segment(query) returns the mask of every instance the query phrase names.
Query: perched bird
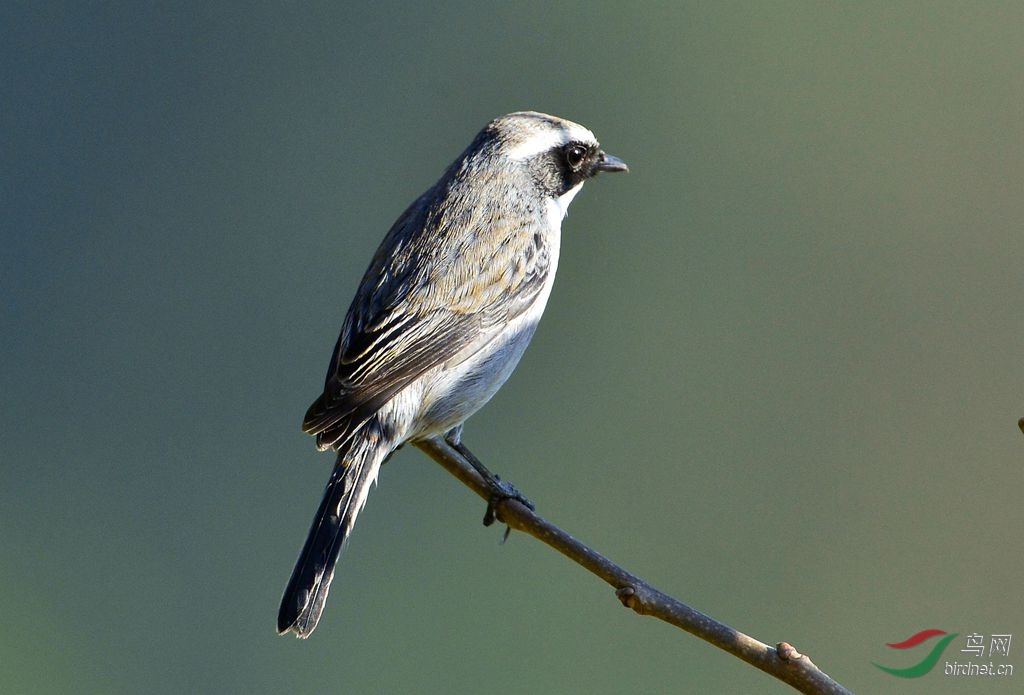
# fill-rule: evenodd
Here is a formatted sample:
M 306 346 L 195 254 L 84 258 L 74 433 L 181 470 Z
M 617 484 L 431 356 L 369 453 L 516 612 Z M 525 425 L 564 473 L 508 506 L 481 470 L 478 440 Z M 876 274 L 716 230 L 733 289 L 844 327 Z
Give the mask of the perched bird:
M 302 429 L 315 437 L 319 450 L 336 449 L 337 460 L 312 526 L 284 594 L 278 616 L 278 631 L 309 637 L 323 612 L 338 556 L 385 458 L 404 443 L 442 437 L 459 446 L 462 424 L 494 395 L 512 372 L 533 335 L 552 288 L 559 252 L 561 222 L 568 206 L 586 180 L 600 172 L 628 171 L 624 162 L 602 151 L 592 132 L 577 123 L 537 112 L 517 112 L 492 120 L 435 183 L 400 215 L 376 252 L 350 306 L 332 356 L 323 391 L 307 411 Z

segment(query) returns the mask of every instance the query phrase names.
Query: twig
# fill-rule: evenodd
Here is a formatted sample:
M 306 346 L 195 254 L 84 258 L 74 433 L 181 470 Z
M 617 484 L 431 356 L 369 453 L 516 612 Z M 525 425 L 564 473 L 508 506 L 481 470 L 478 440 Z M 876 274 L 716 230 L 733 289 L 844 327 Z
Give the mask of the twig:
M 815 666 L 810 659 L 785 642 L 772 647 L 727 626 L 656 589 L 546 520 L 515 499 L 506 499 L 498 503 L 498 519 L 513 529 L 523 531 L 547 544 L 611 585 L 622 604 L 641 615 L 649 615 L 676 626 L 728 652 L 804 693 L 848 694 L 852 693 Z M 485 499 L 489 499 L 491 492 L 482 478 L 459 452 L 444 440 L 439 438 L 417 442 L 417 446 L 472 490 Z

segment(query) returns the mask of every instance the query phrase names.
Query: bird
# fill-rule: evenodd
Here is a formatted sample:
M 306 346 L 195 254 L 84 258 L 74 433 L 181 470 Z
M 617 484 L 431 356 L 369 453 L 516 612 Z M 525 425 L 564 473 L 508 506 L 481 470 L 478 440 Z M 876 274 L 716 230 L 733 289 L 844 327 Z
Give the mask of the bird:
M 314 631 L 323 612 L 339 555 L 384 461 L 402 444 L 440 438 L 460 448 L 463 422 L 488 402 L 513 371 L 533 335 L 551 292 L 559 256 L 561 225 L 569 205 L 586 181 L 599 173 L 629 171 L 624 161 L 603 151 L 591 130 L 571 121 L 533 110 L 507 114 L 489 122 L 436 182 L 401 213 L 374 254 L 348 310 L 333 351 L 322 392 L 305 413 L 302 430 L 315 437 L 318 450 L 335 450 L 336 462 L 310 530 L 283 595 L 278 615 L 278 632 L 306 638 Z M 500 496 L 518 496 L 515 490 L 485 476 Z

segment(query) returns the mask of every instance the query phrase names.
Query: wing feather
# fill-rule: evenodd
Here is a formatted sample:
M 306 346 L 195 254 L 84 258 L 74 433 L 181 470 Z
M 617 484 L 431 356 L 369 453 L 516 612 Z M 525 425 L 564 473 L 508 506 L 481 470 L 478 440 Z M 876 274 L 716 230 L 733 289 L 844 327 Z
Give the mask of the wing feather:
M 384 404 L 421 375 L 457 355 L 464 360 L 500 332 L 499 328 L 532 306 L 549 271 L 549 253 L 527 218 L 480 206 L 451 204 L 459 199 L 455 177 L 450 173 L 406 210 L 383 241 L 363 279 L 347 315 L 328 370 L 322 395 L 309 407 L 302 426 L 305 432 L 315 435 L 320 449 L 340 446 Z M 426 201 L 440 199 L 437 188 L 444 186 L 450 204 L 431 208 Z M 519 225 L 507 225 L 508 218 L 523 220 Z

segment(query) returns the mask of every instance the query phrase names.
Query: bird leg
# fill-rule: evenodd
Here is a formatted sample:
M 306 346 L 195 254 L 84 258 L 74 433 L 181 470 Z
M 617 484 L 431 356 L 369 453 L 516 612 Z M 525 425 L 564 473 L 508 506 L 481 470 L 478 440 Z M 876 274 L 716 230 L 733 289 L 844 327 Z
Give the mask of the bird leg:
M 504 499 L 513 499 L 519 502 L 531 510 L 535 509 L 533 503 L 521 493 L 510 483 L 489 471 L 484 465 L 461 441 L 461 433 L 462 429 L 461 425 L 446 433 L 446 442 L 462 455 L 462 456 L 484 480 L 491 491 L 486 512 L 483 521 L 484 526 L 490 526 L 496 521 L 502 521 L 498 513 L 498 506 Z M 504 538 L 507 539 L 511 529 L 507 529 Z

